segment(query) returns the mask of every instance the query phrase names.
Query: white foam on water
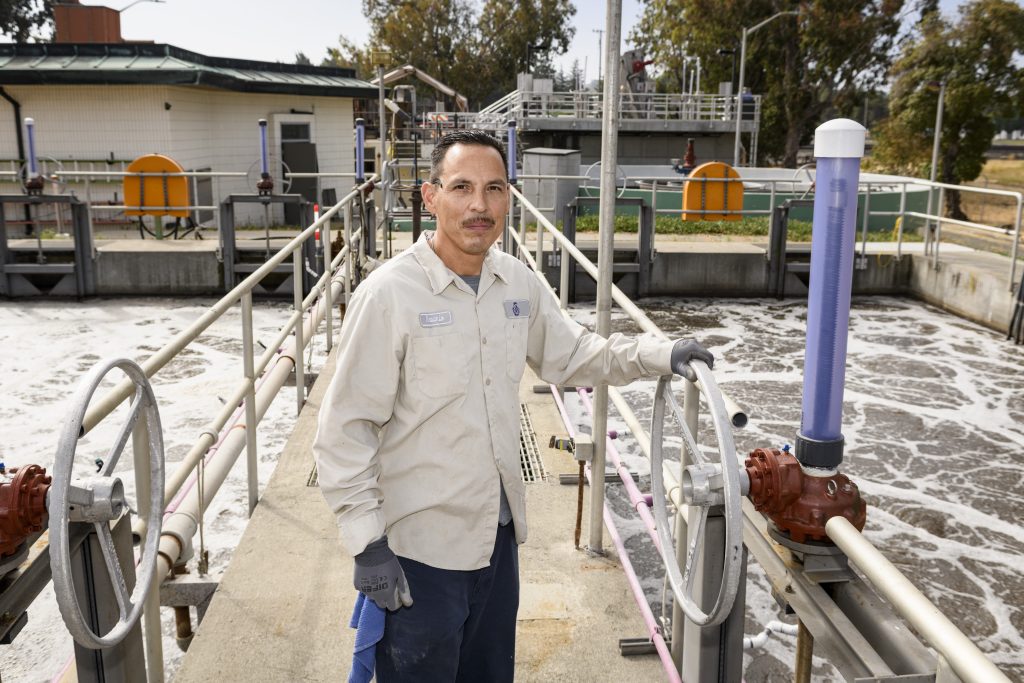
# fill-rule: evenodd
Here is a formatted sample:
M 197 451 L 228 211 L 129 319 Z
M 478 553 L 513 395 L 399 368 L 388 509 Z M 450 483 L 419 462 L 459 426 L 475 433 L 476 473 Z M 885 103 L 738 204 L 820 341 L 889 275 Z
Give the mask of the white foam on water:
M 923 304 L 901 299 L 878 297 L 855 300 L 851 316 L 843 421 L 846 455 L 842 470 L 856 482 L 869 505 L 865 535 L 1014 680 L 1024 680 L 1024 604 L 1023 529 L 1019 518 L 1024 490 L 1024 353 L 997 333 Z M 671 337 L 694 336 L 706 343 L 716 355 L 715 375 L 720 385 L 748 410 L 751 424 L 735 433 L 740 461 L 752 449 L 790 444 L 799 430 L 807 311 L 805 301 L 651 299 L 640 302 L 648 316 Z M 650 545 L 643 530 L 631 523 L 623 533 L 656 614 L 661 610 L 662 571 L 655 554 L 639 549 Z M 793 666 L 796 639 L 776 636 L 745 661 L 762 660 L 747 672 L 747 681 L 765 680 Z M 755 561 L 750 566 L 747 600 L 747 632 L 782 615 Z M 631 407 L 649 430 L 654 382 L 637 382 L 622 391 Z M 628 438 L 616 442 L 628 465 L 648 486 L 649 462 Z M 624 314 L 614 310 L 612 330 L 633 334 L 638 330 Z M 609 498 L 622 518 L 629 513 L 618 486 L 610 485 Z M 815 680 L 839 678 L 838 672 L 816 658 Z M 577 307 L 573 317 L 592 327 L 596 319 L 592 308 Z M 714 441 L 710 422 L 701 419 L 702 446 Z M 573 417 L 580 423 L 590 424 L 576 400 L 570 402 Z M 608 429 L 626 430 L 612 408 Z
M 1024 579 L 1020 567 L 1024 535 L 1018 518 L 1024 492 L 1024 354 L 995 333 L 924 305 L 899 299 L 877 298 L 856 301 L 852 314 L 843 426 L 847 447 L 843 470 L 858 483 L 870 506 L 865 535 L 1015 680 L 1023 680 Z M 99 360 L 119 355 L 141 361 L 204 312 L 213 300 L 114 299 L 75 304 L 38 301 L 0 304 L 0 435 L 0 456 L 9 467 L 33 462 L 50 468 L 63 418 L 78 379 Z M 790 443 L 799 428 L 806 308 L 802 301 L 746 300 L 681 301 L 652 299 L 642 302 L 648 314 L 670 337 L 697 336 L 716 353 L 716 380 L 751 413 L 749 426 L 735 433 L 740 458 L 751 449 Z M 240 315 L 231 312 L 154 379 L 169 462 L 180 459 L 241 377 Z M 71 643 L 49 589 L 29 610 L 29 622 L 12 646 L 0 647 L 0 668 L 6 681 L 48 681 L 72 655 Z M 243 457 L 206 514 L 205 536 L 214 580 L 222 573 L 247 519 L 247 490 Z M 660 562 L 640 523 L 610 484 L 612 508 L 656 614 L 661 612 L 662 588 Z M 260 483 L 265 484 L 292 426 L 295 410 L 294 388 L 286 387 L 274 402 L 260 426 Z M 745 658 L 749 683 L 792 669 L 794 638 L 774 635 L 763 648 Z M 747 632 L 752 635 L 781 614 L 755 561 L 750 563 L 747 599 Z M 90 471 L 93 458 L 103 457 L 123 419 L 123 409 L 79 442 L 77 460 L 80 471 Z M 649 481 L 649 464 L 614 411 L 608 427 L 619 431 L 618 449 L 645 489 Z M 255 314 L 256 338 L 268 342 L 290 313 L 284 304 L 258 304 Z M 654 382 L 644 381 L 622 390 L 643 423 L 649 424 Z M 164 609 L 164 647 L 170 680 L 180 656 L 173 639 L 173 614 Z M 839 679 L 836 671 L 816 657 L 814 680 Z M 132 489 L 130 445 L 116 471 Z M 635 334 L 633 323 L 616 310 L 612 328 Z M 576 309 L 573 314 L 584 323 L 594 323 L 593 310 Z M 569 408 L 586 425 L 578 402 L 570 393 Z M 702 439 L 710 440 L 710 424 L 702 420 Z M 669 429 L 669 444 L 678 448 L 679 438 Z
M 101 360 L 122 356 L 140 363 L 208 310 L 214 300 L 192 299 L 185 301 L 131 298 L 76 303 L 36 301 L 0 302 L 0 397 L 0 457 L 8 467 L 35 463 L 52 469 L 58 439 L 79 379 Z M 237 306 L 214 324 L 152 379 L 162 424 L 168 473 L 182 458 L 242 379 L 241 317 Z M 12 646 L 0 646 L 0 668 L 5 682 L 49 681 L 72 656 L 73 645 L 57 609 L 51 584 L 28 610 L 29 621 Z M 224 571 L 248 519 L 247 473 L 243 451 L 217 497 L 211 501 L 204 519 L 204 541 L 210 553 L 210 579 L 217 580 Z M 258 471 L 261 488 L 266 484 L 293 426 L 297 403 L 295 387 L 285 386 L 273 402 L 258 429 Z M 75 472 L 91 474 L 95 457 L 105 458 L 128 411 L 122 406 L 77 443 Z M 257 302 L 254 308 L 254 339 L 269 344 L 292 311 L 283 303 Z M 162 609 L 166 677 L 171 680 L 182 655 L 176 644 L 172 609 Z M 124 480 L 130 502 L 135 498 L 130 440 L 114 472 Z M 317 372 L 323 361 L 323 334 L 315 336 L 312 371 Z M 115 369 L 94 396 L 94 402 L 124 376 Z M 193 574 L 197 571 L 194 560 L 188 563 Z M 264 349 L 255 349 L 257 360 Z

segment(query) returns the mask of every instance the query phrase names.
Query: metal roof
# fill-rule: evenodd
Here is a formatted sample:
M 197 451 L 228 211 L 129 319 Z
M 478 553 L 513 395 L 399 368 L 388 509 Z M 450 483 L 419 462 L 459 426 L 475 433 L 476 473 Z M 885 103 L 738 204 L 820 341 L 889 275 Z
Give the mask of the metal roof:
M 123 85 L 127 84 L 203 86 L 234 91 L 336 97 L 376 97 L 378 88 L 356 78 L 353 70 L 339 67 L 322 67 L 205 56 L 166 44 L 137 43 L 87 44 L 0 43 L 0 84 Z

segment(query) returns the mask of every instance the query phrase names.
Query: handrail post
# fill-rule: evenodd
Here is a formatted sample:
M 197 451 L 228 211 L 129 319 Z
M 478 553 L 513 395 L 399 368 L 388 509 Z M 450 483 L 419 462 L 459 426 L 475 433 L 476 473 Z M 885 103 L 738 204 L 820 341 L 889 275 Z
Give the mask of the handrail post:
M 1017 205 L 1014 234 L 1010 257 L 1011 264 L 1010 268 L 1009 287 L 1011 292 L 1014 291 L 1014 280 L 1016 276 L 1016 263 L 1020 238 L 1022 219 L 1022 208 L 1024 208 L 1024 197 L 1019 192 L 1017 195 Z
M 160 614 L 159 587 L 163 577 L 154 572 L 150 589 L 147 594 L 142 616 L 144 631 L 144 646 L 147 681 L 151 683 L 163 683 L 163 653 Z M 136 492 L 136 509 L 140 511 L 149 509 L 151 504 L 162 505 L 162 501 L 150 501 L 151 456 L 149 432 L 146 419 L 138 419 L 132 431 L 132 445 Z M 141 538 L 145 539 L 147 524 L 144 515 L 139 514 L 134 517 Z
M 241 295 L 243 370 L 246 383 L 244 402 L 246 441 L 246 457 L 248 488 L 248 515 L 251 516 L 258 502 L 258 489 L 256 420 L 255 382 L 253 341 L 253 307 L 251 289 Z
M 901 189 L 899 213 L 899 221 L 897 229 L 897 261 L 901 260 L 902 251 L 902 240 L 905 221 L 907 183 L 904 181 L 901 185 Z
M 699 403 L 699 392 L 695 383 L 684 379 L 683 386 L 683 414 L 686 427 L 699 447 L 698 431 Z M 672 615 L 671 653 L 678 670 L 682 671 L 682 661 L 686 618 L 679 604 L 674 600 Z M 688 536 L 687 520 L 683 509 L 677 509 L 675 524 L 676 560 L 682 568 L 687 565 Z M 683 472 L 686 466 L 692 464 L 690 456 L 685 447 L 680 449 L 680 468 L 678 482 L 684 481 Z
M 330 219 L 328 219 L 320 232 L 324 254 L 324 263 L 326 278 L 324 287 L 325 317 L 325 331 L 326 353 L 330 353 L 333 347 L 333 296 L 331 284 L 332 276 L 332 262 L 333 258 L 331 240 Z
M 294 309 L 298 315 L 294 330 L 295 339 L 294 358 L 294 368 L 296 384 L 297 406 L 297 415 L 301 413 L 305 397 L 305 369 L 303 360 L 304 354 L 303 303 L 303 290 L 302 285 L 303 275 L 302 250 L 301 246 L 297 246 L 292 252 L 293 272 L 293 293 Z
M 940 187 L 939 192 L 939 199 L 936 214 L 936 228 L 934 238 L 933 249 L 932 253 L 933 259 L 933 269 L 938 269 L 939 250 L 941 238 L 942 220 L 942 214 L 944 205 L 945 191 L 945 187 Z
M 348 249 L 345 259 L 344 302 L 346 308 L 350 302 L 351 294 L 351 285 L 353 277 L 353 256 L 354 252 L 351 242 L 351 234 L 352 212 L 351 201 L 345 205 L 343 213 L 344 248 Z
M 522 252 L 526 252 L 526 216 L 527 212 L 524 206 L 521 198 L 518 202 L 519 208 L 519 243 L 517 256 L 523 261 L 525 262 Z
M 537 226 L 537 232 L 535 252 L 535 259 L 537 272 L 544 274 L 544 269 L 543 257 L 544 249 L 544 227 L 538 219 Z
M 600 188 L 598 271 L 596 308 L 597 312 L 596 333 L 607 339 L 611 332 L 612 276 L 616 203 L 616 164 L 620 115 L 619 69 L 609 68 L 604 84 L 604 105 L 602 113 L 601 158 L 602 162 Z M 593 553 L 602 553 L 605 476 L 605 460 L 607 437 L 608 384 L 600 381 L 595 388 L 593 426 L 594 451 L 592 460 L 589 535 L 589 550 Z M 621 0 L 609 0 L 606 5 L 606 28 L 605 61 L 610 67 L 618 61 L 622 18 Z
M 869 222 L 870 207 L 871 187 L 871 183 L 865 183 L 864 207 L 862 221 L 862 232 L 861 251 L 858 265 L 858 269 L 863 269 L 867 268 L 866 250 Z

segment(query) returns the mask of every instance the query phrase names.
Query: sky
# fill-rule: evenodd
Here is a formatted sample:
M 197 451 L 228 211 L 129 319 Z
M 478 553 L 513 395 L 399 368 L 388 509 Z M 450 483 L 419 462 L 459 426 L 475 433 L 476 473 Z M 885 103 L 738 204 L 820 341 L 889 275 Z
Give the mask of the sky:
M 296 52 L 303 51 L 316 65 L 324 58 L 328 47 L 337 45 L 339 34 L 362 46 L 367 40 L 369 27 L 361 12 L 361 0 L 292 0 L 284 12 L 281 0 L 166 0 L 162 2 L 123 0 L 82 0 L 82 4 L 108 6 L 121 10 L 122 34 L 128 40 L 147 40 L 170 44 L 206 55 L 293 63 Z M 576 32 L 568 53 L 554 60 L 567 72 L 575 58 L 586 68 L 586 80 L 597 79 L 598 71 L 600 30 L 605 29 L 605 3 L 600 0 L 574 0 L 577 12 L 573 20 Z M 622 48 L 628 49 L 627 39 L 630 29 L 638 22 L 642 9 L 642 0 L 622 0 Z M 944 13 L 953 14 L 961 0 L 941 0 L 940 4 Z

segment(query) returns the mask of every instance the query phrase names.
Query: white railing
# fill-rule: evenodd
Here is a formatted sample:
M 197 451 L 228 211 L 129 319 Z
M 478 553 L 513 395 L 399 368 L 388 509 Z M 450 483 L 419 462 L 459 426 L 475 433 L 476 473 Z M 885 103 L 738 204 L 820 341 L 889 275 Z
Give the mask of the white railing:
M 256 474 L 256 427 L 274 396 L 278 394 L 293 371 L 295 375 L 297 410 L 301 410 L 307 394 L 303 352 L 322 321 L 326 321 L 326 351 L 330 352 L 334 335 L 333 305 L 336 300 L 350 292 L 357 235 L 351 233 L 352 204 L 367 185 L 377 179 L 374 175 L 365 185 L 355 188 L 212 306 L 204 314 L 140 364 L 147 378 L 151 378 L 181 353 L 220 317 L 240 303 L 242 314 L 242 378 L 218 415 L 198 431 L 195 442 L 167 479 L 162 502 L 167 516 L 161 536 L 157 575 L 161 582 L 177 562 L 183 549 L 179 539 L 191 539 L 201 525 L 203 515 L 240 453 L 246 453 L 250 516 L 259 498 Z M 290 256 L 292 260 L 293 300 L 294 308 L 291 316 L 258 360 L 253 350 L 252 298 L 255 287 Z M 163 659 L 159 613 L 159 590 L 152 590 L 143 616 L 146 640 L 147 679 L 152 683 L 163 680 Z M 82 421 L 82 435 L 86 434 L 133 394 L 133 384 L 127 380 L 93 403 Z M 319 232 L 325 268 L 307 296 L 302 294 L 305 268 L 302 246 Z M 343 211 L 345 245 L 339 254 L 331 256 L 330 219 Z M 217 443 L 216 458 L 208 463 L 210 451 Z M 135 457 L 149 458 L 147 453 Z
M 865 570 L 869 577 L 892 602 L 898 613 L 928 636 L 929 643 L 939 654 L 939 669 L 948 666 L 963 680 L 973 683 L 1008 680 L 976 646 L 932 604 L 893 566 L 878 567 L 882 554 L 858 531 L 839 516 L 828 523 L 827 532 L 858 566 L 873 565 Z M 531 254 L 526 248 L 526 220 L 522 217 L 517 234 L 511 217 L 507 227 L 510 238 L 517 243 L 520 255 L 533 269 L 548 294 L 558 299 L 564 315 L 569 316 L 566 310 L 570 257 L 596 281 L 599 270 L 517 189 L 513 188 L 513 208 L 517 202 L 522 215 L 531 214 L 536 221 L 536 254 Z M 602 488 L 592 490 L 591 504 L 605 506 L 604 522 L 611 532 L 636 600 L 669 680 L 679 681 L 678 671 L 666 647 L 664 629 L 653 620 L 647 600 L 633 572 L 631 562 L 615 531 L 615 517 L 607 513 Z M 684 460 L 674 467 L 663 461 L 666 496 L 676 507 L 676 528 L 685 528 L 687 509 L 682 491 Z M 609 395 L 645 455 L 651 459 L 652 446 L 650 437 L 632 409 L 616 389 L 609 387 Z M 560 251 L 560 285 L 557 294 L 543 274 L 543 235 L 549 232 Z M 642 330 L 666 339 L 666 335 L 620 290 L 612 285 L 613 299 Z M 701 384 L 684 380 L 684 419 L 694 427 L 689 432 L 696 437 L 699 404 L 696 393 L 705 391 Z M 758 532 L 764 518 L 748 504 L 743 504 L 744 535 Z M 738 406 L 722 393 L 730 420 L 737 426 L 745 424 L 746 416 Z M 631 499 L 655 546 L 661 551 L 661 543 L 652 522 L 641 511 L 640 503 Z M 626 489 L 634 488 L 631 475 L 609 449 L 609 456 Z M 677 628 L 681 613 L 673 611 L 672 654 L 682 647 L 681 631 Z M 556 389 L 551 388 L 567 426 L 571 426 Z M 653 505 L 668 505 L 666 500 L 654 500 Z M 677 556 L 677 561 L 685 561 L 685 557 Z M 593 434 L 594 440 L 605 436 Z

